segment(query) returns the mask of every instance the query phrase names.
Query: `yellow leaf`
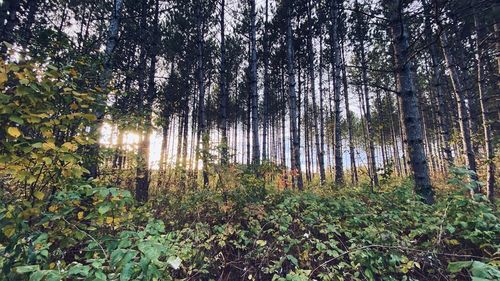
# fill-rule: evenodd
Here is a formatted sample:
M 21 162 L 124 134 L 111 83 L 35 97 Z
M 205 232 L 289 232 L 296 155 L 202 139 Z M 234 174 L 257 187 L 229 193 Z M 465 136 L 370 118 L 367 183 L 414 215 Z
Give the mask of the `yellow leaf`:
M 78 109 L 78 105 L 76 103 L 72 103 L 70 106 L 71 109 L 74 110 Z
M 48 210 L 51 212 L 54 212 L 58 209 L 57 206 L 53 205 L 51 205 Z
M 42 160 L 46 163 L 44 164 L 51 165 L 53 161 L 52 160 L 50 157 L 43 157 Z
M 7 73 L 1 72 L 0 73 L 0 84 L 2 84 L 8 80 L 7 75 Z
M 8 237 L 9 238 L 15 234 L 15 227 L 12 225 L 8 225 L 4 227 L 2 231 L 3 231 L 4 235 Z
M 83 117 L 88 120 L 90 121 L 94 121 L 98 119 L 97 118 L 94 114 L 84 114 Z
M 43 193 L 39 191 L 35 191 L 33 195 L 36 199 L 41 200 L 43 200 L 44 196 L 45 196 L 44 193 Z
M 56 266 L 57 265 L 53 262 L 49 264 L 49 269 L 54 269 Z
M 17 137 L 21 136 L 21 132 L 18 128 L 14 127 L 9 127 L 7 131 L 9 135 L 10 135 L 15 138 L 19 138 Z
M 78 147 L 74 144 L 70 142 L 67 142 L 63 144 L 62 147 L 63 147 L 70 151 L 75 151 L 77 148 Z
M 84 216 L 84 212 L 82 211 L 78 212 L 78 216 L 77 214 L 79 220 L 82 220 Z
M 42 144 L 42 148 L 45 150 L 56 149 L 56 147 L 54 143 L 52 142 L 47 142 Z
M 52 131 L 51 131 L 47 129 L 42 129 L 42 135 L 45 137 L 52 137 L 53 135 Z
M 112 224 L 113 222 L 113 217 L 106 217 L 106 223 L 108 224 Z

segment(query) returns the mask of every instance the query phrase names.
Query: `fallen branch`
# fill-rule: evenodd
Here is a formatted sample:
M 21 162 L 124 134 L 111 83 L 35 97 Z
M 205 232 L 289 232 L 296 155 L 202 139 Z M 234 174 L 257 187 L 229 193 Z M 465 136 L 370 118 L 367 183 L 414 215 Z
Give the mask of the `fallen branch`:
M 62 217 L 63 220 L 67 223 L 72 226 L 79 231 L 83 233 L 92 239 L 100 248 L 104 255 L 107 261 L 109 258 L 106 252 L 100 243 L 91 235 L 87 232 L 81 229 L 76 225 L 72 223 L 67 220 L 65 219 L 67 218 Z
M 443 253 L 427 251 L 418 249 L 400 246 L 380 245 L 375 244 L 373 245 L 369 245 L 356 248 L 346 251 L 342 253 L 337 256 L 327 260 L 315 268 L 310 272 L 309 277 L 320 268 L 348 254 L 353 252 L 371 248 L 376 248 L 397 249 L 403 251 L 410 251 L 422 253 L 438 255 L 456 257 L 464 258 L 485 259 L 482 257 L 471 255 L 467 255 L 447 253 Z

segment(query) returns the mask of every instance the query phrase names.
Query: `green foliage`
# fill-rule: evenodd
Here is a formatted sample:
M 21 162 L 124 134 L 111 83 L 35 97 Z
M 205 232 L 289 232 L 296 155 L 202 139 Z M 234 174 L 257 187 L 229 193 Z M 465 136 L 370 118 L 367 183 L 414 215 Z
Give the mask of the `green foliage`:
M 0 61 L 0 166 L 0 179 L 5 182 L 9 192 L 19 193 L 23 192 L 25 196 L 40 199 L 48 189 L 55 188 L 60 185 L 69 178 L 77 178 L 87 171 L 81 166 L 83 158 L 80 152 L 81 147 L 94 142 L 85 135 L 86 129 L 96 117 L 92 113 L 91 107 L 95 105 L 93 92 L 81 90 L 84 82 L 78 72 L 73 67 L 57 68 L 47 64 L 43 64 L 21 58 L 18 62 L 10 62 Z
M 432 276 L 438 272 L 447 272 L 451 279 L 460 279 L 470 275 L 478 280 L 495 280 L 498 276 L 497 264 L 492 256 L 498 249 L 499 223 L 497 214 L 488 203 L 474 201 L 460 194 L 442 195 L 433 207 L 422 203 L 412 194 L 410 184 L 376 194 L 353 190 L 326 194 L 265 191 L 242 187 L 221 193 L 207 190 L 175 194 L 137 208 L 129 192 L 113 188 L 99 188 L 81 182 L 48 198 L 33 202 L 22 200 L 2 204 L 0 211 L 2 279 L 11 280 L 165 280 L 193 277 L 205 280 L 218 278 L 222 275 L 238 276 L 251 280 L 308 280 L 313 277 L 319 280 L 420 280 L 423 276 Z

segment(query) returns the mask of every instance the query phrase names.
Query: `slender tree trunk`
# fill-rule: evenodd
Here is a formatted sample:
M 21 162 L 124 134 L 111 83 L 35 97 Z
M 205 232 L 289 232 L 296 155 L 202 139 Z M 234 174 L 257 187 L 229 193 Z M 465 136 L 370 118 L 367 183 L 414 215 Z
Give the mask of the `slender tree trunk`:
M 341 113 L 340 107 L 341 87 L 341 48 L 340 43 L 341 39 L 339 35 L 338 28 L 340 21 L 340 15 L 339 11 L 341 6 L 338 2 L 338 0 L 331 1 L 332 6 L 330 7 L 331 23 L 332 21 L 331 28 L 332 64 L 334 71 L 334 96 L 335 118 L 335 131 L 334 136 L 335 156 L 334 154 L 335 162 L 335 184 L 344 184 L 343 171 L 342 154 Z
M 481 21 L 479 19 L 477 13 L 474 13 L 474 17 L 476 36 L 476 49 L 477 71 L 478 88 L 482 122 L 486 155 L 487 174 L 486 187 L 487 198 L 494 203 L 495 170 L 494 153 L 494 148 L 492 139 L 490 123 L 488 119 L 488 110 L 487 106 L 488 102 L 488 98 L 486 95 L 483 62 L 483 58 L 484 54 L 482 48 L 481 43 L 484 38 L 482 31 Z
M 320 59 L 319 66 L 319 92 L 320 98 L 319 103 L 320 103 L 319 107 L 320 111 L 319 110 L 320 116 L 320 144 L 321 156 L 323 163 L 323 171 L 326 183 L 326 176 L 324 160 L 325 154 L 325 128 L 324 105 L 323 107 L 324 101 L 323 76 L 323 70 L 324 66 L 323 59 L 323 37 L 321 32 L 320 35 L 320 46 L 319 61 Z M 321 174 L 321 169 L 320 172 Z
M 397 139 L 395 126 L 394 117 L 392 113 L 391 114 L 391 131 L 393 146 L 393 156 L 396 168 L 397 174 L 398 176 L 402 176 L 402 170 L 400 158 L 399 153 L 399 147 Z
M 221 144 L 221 162 L 223 166 L 228 165 L 228 132 L 227 117 L 228 95 L 226 88 L 226 76 L 225 53 L 225 18 L 224 20 L 225 12 L 225 0 L 221 0 L 221 9 L 220 24 L 221 30 L 220 71 L 220 122 Z
M 369 168 L 372 172 L 371 177 L 372 182 L 372 186 L 378 187 L 379 185 L 377 171 L 376 169 L 375 152 L 373 136 L 372 120 L 371 115 L 370 103 L 368 85 L 368 81 L 367 68 L 365 54 L 365 49 L 363 39 L 360 43 L 361 59 L 362 74 L 363 84 L 363 91 L 364 101 L 366 109 L 365 112 L 367 140 L 368 140 L 368 147 L 369 151 L 368 155 L 369 159 L 368 162 Z
M 281 91 L 281 107 L 282 109 L 280 114 L 281 116 L 281 164 L 286 170 L 286 148 L 285 125 L 286 119 L 285 121 L 286 113 L 286 105 L 285 90 L 284 83 L 285 85 L 284 71 L 285 70 L 281 69 L 281 77 L 280 81 Z
M 162 129 L 162 140 L 160 154 L 159 166 L 158 187 L 162 188 L 165 181 L 166 165 L 167 167 L 166 162 L 167 162 L 166 158 L 168 154 L 168 141 L 169 135 L 170 123 L 168 120 L 164 125 Z
M 268 157 L 268 142 L 267 142 L 269 122 L 269 101 L 270 103 L 269 97 L 270 91 L 269 68 L 269 54 L 270 52 L 269 47 L 268 22 L 268 18 L 269 0 L 265 0 L 265 12 L 264 35 L 264 62 L 263 60 L 264 66 L 264 98 L 263 111 L 264 109 L 263 116 L 263 131 L 262 154 L 262 159 L 267 161 Z
M 99 85 L 104 93 L 101 97 L 100 102 L 105 103 L 107 99 L 107 88 L 112 75 L 113 65 L 112 57 L 118 41 L 118 35 L 120 24 L 121 13 L 123 4 L 123 0 L 115 0 L 109 25 L 108 34 L 105 51 L 104 52 L 104 68 L 99 78 Z M 97 141 L 95 144 L 91 145 L 89 153 L 93 159 L 89 164 L 88 169 L 92 178 L 97 178 L 98 174 L 99 156 L 99 144 Z M 102 107 L 98 106 L 95 113 L 96 117 L 96 123 L 90 134 L 95 136 L 96 140 L 100 140 L 100 129 L 102 125 L 105 113 Z
M 209 185 L 208 168 L 208 153 L 209 137 L 207 127 L 205 104 L 205 96 L 204 51 L 204 27 L 203 0 L 197 0 L 196 6 L 197 20 L 197 31 L 198 65 L 197 75 L 198 91 L 198 121 L 198 139 L 201 139 L 202 145 L 201 152 L 201 156 L 203 164 L 202 177 L 203 175 L 203 186 L 206 187 Z
M 313 33 L 313 24 L 311 16 L 312 11 L 312 7 L 311 0 L 308 0 L 308 35 L 307 39 L 308 59 L 308 68 L 310 83 L 310 89 L 312 100 L 313 118 L 312 122 L 314 127 L 314 131 L 315 143 L 317 155 L 317 161 L 319 169 L 320 179 L 320 184 L 324 185 L 326 180 L 324 162 L 324 153 L 321 140 L 320 139 L 320 132 L 323 128 L 322 123 L 322 112 L 320 112 L 320 116 L 318 116 L 318 108 L 316 100 L 315 84 L 314 63 L 314 52 L 312 39 Z M 322 82 L 320 80 L 320 97 L 322 93 L 321 87 Z M 318 122 L 320 122 L 320 126 L 318 128 Z M 320 103 L 322 102 L 322 98 L 320 98 Z M 322 108 L 322 104 L 320 104 L 320 108 Z M 320 62 L 320 69 L 322 66 Z
M 149 196 L 150 173 L 149 166 L 150 144 L 150 137 L 152 133 L 152 111 L 153 101 L 156 89 L 155 88 L 155 79 L 158 47 L 160 39 L 159 36 L 159 0 L 155 0 L 155 12 L 153 21 L 151 42 L 152 42 L 150 49 L 150 65 L 148 79 L 148 87 L 146 95 L 146 102 L 144 110 L 146 114 L 144 122 L 144 134 L 139 146 L 139 157 L 140 161 L 138 164 L 136 179 L 136 199 L 141 202 L 147 201 Z M 146 12 L 146 7 L 144 6 L 143 15 L 145 18 Z
M 351 175 L 351 180 L 352 184 L 356 184 L 358 181 L 358 176 L 355 157 L 355 150 L 353 138 L 352 117 L 352 113 L 349 106 L 348 85 L 346 70 L 346 63 L 344 53 L 344 49 L 342 45 L 342 69 L 343 89 L 344 99 L 346 111 L 346 115 L 348 131 L 349 153 L 350 157 Z
M 294 54 L 291 16 L 293 0 L 288 0 L 287 15 L 287 55 L 288 77 L 290 108 L 290 123 L 292 134 L 291 136 L 292 140 L 292 152 L 293 156 L 292 167 L 294 178 L 296 178 L 297 186 L 299 190 L 303 190 L 303 183 L 300 159 L 300 149 L 299 134 L 297 124 L 297 99 L 295 91 L 296 84 L 295 80 L 294 61 Z
M 475 155 L 472 144 L 468 110 L 465 98 L 465 90 L 462 84 L 462 80 L 459 76 L 458 69 L 450 50 L 446 31 L 442 31 L 440 38 L 445 59 L 456 98 L 457 102 L 458 116 L 464 151 L 466 159 L 466 163 L 469 169 L 475 172 L 477 171 L 475 157 Z M 477 176 L 472 176 L 471 179 L 477 179 Z
M 251 23 L 250 30 L 251 56 L 250 65 L 250 72 L 251 86 L 250 84 L 251 92 L 251 113 L 252 135 L 252 165 L 260 165 L 260 155 L 259 134 L 258 111 L 258 103 L 257 80 L 257 64 L 256 41 L 256 5 L 255 0 L 250 0 L 250 25 Z
M 424 150 L 422 136 L 422 128 L 418 105 L 417 96 L 414 88 L 412 75 L 409 63 L 409 48 L 408 37 L 404 21 L 402 15 L 402 5 L 401 0 L 386 0 L 385 2 L 390 12 L 390 26 L 393 44 L 394 57 L 396 64 L 397 84 L 398 96 L 402 105 L 402 112 L 404 119 L 404 125 L 408 140 L 408 149 L 415 182 L 415 192 L 420 195 L 426 203 L 432 204 L 434 200 L 434 194 L 430 180 L 427 161 Z
M 437 38 L 433 35 L 431 19 L 432 18 L 431 9 L 431 4 L 426 2 L 426 0 L 422 0 L 422 4 L 424 8 L 425 39 L 429 45 L 429 52 L 432 64 L 432 82 L 434 90 L 438 103 L 438 122 L 440 125 L 441 133 L 443 140 L 444 147 L 441 149 L 445 152 L 448 165 L 453 165 L 453 158 L 450 146 L 451 137 L 449 125 L 450 121 L 445 109 L 444 99 L 442 87 L 442 70 L 439 61 L 439 54 L 437 45 L 434 38 Z

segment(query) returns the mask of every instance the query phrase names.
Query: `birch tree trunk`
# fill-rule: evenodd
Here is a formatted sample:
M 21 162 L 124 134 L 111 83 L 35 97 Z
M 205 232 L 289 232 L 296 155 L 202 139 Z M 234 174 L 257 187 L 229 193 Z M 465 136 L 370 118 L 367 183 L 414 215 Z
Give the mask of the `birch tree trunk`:
M 358 176 L 355 157 L 355 150 L 353 138 L 352 118 L 352 114 L 350 110 L 349 103 L 348 88 L 348 84 L 346 70 L 346 64 L 343 45 L 341 46 L 342 54 L 342 73 L 343 87 L 344 101 L 346 110 L 346 114 L 348 133 L 349 153 L 350 157 L 351 179 L 352 184 L 356 184 L 358 181 Z
M 102 102 L 107 101 L 107 88 L 112 76 L 113 65 L 112 57 L 118 41 L 118 34 L 120 25 L 121 13 L 123 5 L 123 0 L 115 0 L 108 30 L 108 34 L 105 51 L 104 52 L 104 68 L 99 78 L 99 85 L 105 94 L 102 96 Z M 95 178 L 98 176 L 99 155 L 99 144 L 97 142 L 91 146 L 89 154 L 92 155 L 93 159 L 89 164 L 88 169 L 90 173 L 90 177 Z M 100 140 L 100 129 L 102 125 L 104 116 L 104 109 L 100 107 L 96 107 L 96 122 L 95 126 L 92 130 L 91 134 L 95 135 L 95 139 Z

